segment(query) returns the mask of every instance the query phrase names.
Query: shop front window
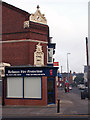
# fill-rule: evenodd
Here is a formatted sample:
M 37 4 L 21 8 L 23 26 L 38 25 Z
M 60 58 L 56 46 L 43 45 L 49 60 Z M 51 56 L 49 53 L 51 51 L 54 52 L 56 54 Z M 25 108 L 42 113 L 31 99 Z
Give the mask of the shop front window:
M 41 86 L 42 88 L 41 83 L 41 77 L 23 77 L 25 78 L 21 77 L 7 77 L 7 98 L 34 98 L 41 99 L 42 95 L 41 94 Z
M 25 77 L 24 80 L 24 97 L 27 98 L 41 98 L 41 77 Z
M 22 92 L 23 88 L 23 81 L 22 77 L 8 77 L 7 80 L 7 97 L 10 98 L 22 98 L 23 96 L 23 90 Z

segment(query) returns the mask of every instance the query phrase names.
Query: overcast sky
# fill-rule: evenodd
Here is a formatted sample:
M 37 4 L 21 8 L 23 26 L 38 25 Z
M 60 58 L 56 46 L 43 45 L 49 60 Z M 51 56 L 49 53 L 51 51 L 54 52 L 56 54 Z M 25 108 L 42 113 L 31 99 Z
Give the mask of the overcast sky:
M 37 5 L 41 6 L 40 7 L 40 10 L 43 15 L 44 13 L 47 20 L 47 23 L 50 29 L 50 36 L 53 37 L 52 42 L 55 43 L 56 43 L 56 52 L 54 56 L 55 57 L 55 61 L 58 61 L 60 65 L 60 71 L 61 69 L 61 65 L 62 67 L 63 72 L 67 72 L 67 53 L 71 53 L 72 54 L 68 55 L 69 66 L 69 70 L 72 70 L 72 72 L 83 72 L 84 70 L 84 65 L 86 65 L 86 44 L 85 37 L 89 36 L 88 35 L 88 0 L 2 0 L 4 1 L 26 11 L 30 13 L 35 13 Z

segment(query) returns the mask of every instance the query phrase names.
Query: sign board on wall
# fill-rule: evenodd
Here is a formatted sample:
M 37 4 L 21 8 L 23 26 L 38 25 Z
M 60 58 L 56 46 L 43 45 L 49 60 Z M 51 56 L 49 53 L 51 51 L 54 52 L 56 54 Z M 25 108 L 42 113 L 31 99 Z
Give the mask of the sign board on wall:
M 59 62 L 53 62 L 53 66 L 55 67 L 59 67 Z
M 47 67 L 21 67 L 23 68 L 19 67 L 17 68 L 11 67 L 6 67 L 5 70 L 5 75 L 6 77 L 15 76 L 13 77 L 18 76 L 19 77 L 24 76 L 22 77 L 27 76 L 27 77 L 32 76 L 57 76 L 57 70 L 58 68 L 53 67 L 55 68 L 51 67 L 53 68 L 49 67 L 51 68 Z M 51 73 L 52 70 L 52 75 Z

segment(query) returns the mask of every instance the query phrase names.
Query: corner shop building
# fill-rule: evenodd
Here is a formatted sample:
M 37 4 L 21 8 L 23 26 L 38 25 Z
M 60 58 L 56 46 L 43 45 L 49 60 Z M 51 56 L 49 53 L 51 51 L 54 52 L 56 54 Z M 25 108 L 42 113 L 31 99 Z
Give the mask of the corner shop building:
M 56 84 L 57 68 L 49 67 L 21 67 L 23 66 L 16 67 L 10 66 L 12 67 L 6 67 L 6 72 L 4 81 L 3 86 L 4 87 L 3 92 L 3 101 L 5 105 L 43 105 L 52 104 L 56 104 L 57 100 L 57 88 Z
M 56 85 L 57 67 L 53 67 L 53 57 L 52 57 L 54 50 L 54 44 L 50 43 L 49 30 L 49 26 L 45 23 L 41 23 L 40 20 L 36 19 L 37 20 L 35 21 L 31 20 L 31 14 L 27 13 L 27 12 L 17 8 L 13 6 L 3 2 L 2 4 L 3 12 L 2 16 L 3 20 L 3 24 L 2 29 L 3 27 L 2 36 L 2 60 L 4 63 L 8 63 L 12 66 L 10 67 L 6 67 L 5 70 L 5 77 L 3 80 L 2 97 L 2 101 L 3 105 L 39 105 L 56 104 L 57 98 L 57 89 Z M 44 16 L 40 13 L 38 6 L 36 11 L 35 16 L 37 19 L 37 17 L 36 13 L 38 14 L 39 12 L 39 18 L 43 18 L 43 22 L 45 22 Z M 49 61 L 48 50 L 51 55 L 50 59 Z M 10 18 L 12 19 L 7 19 Z

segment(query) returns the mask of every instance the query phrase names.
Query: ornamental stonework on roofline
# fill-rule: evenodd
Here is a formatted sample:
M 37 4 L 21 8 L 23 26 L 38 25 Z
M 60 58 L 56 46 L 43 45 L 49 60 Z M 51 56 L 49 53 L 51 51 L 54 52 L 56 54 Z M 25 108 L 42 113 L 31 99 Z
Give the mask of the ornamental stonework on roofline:
M 30 21 L 37 22 L 35 23 L 47 24 L 47 21 L 44 14 L 41 14 L 40 10 L 38 9 L 40 8 L 38 4 L 37 9 L 35 13 L 30 15 L 29 20 L 29 21 L 25 21 L 24 24 L 24 28 L 29 28 L 29 22 Z

